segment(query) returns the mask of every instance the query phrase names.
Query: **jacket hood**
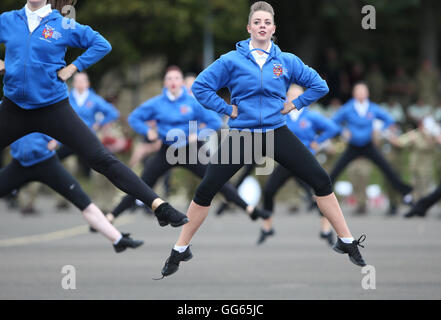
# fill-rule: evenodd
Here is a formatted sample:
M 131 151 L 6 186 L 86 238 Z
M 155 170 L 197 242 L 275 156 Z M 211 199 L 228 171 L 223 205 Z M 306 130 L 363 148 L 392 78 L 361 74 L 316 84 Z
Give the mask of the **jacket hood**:
M 251 40 L 249 37 L 248 39 L 241 41 L 236 44 L 236 50 L 243 55 L 247 57 L 249 57 L 251 53 L 250 49 L 249 48 L 249 44 Z M 277 56 L 280 55 L 282 51 L 280 49 L 272 40 L 271 43 L 271 50 L 268 58 L 272 58 Z

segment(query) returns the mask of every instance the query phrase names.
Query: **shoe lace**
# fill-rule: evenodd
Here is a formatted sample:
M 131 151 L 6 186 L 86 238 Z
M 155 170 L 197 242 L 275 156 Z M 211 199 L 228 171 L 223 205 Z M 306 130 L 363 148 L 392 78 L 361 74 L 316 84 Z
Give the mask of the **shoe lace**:
M 164 279 L 166 277 L 163 275 L 159 278 L 152 278 L 154 281 L 155 279 L 155 281 Z M 169 259 L 168 257 L 165 263 L 165 266 L 167 266 L 169 262 L 170 257 Z
M 171 257 L 168 257 L 165 263 L 165 266 L 164 267 L 168 266 L 169 263 L 179 264 L 180 261 L 179 260 L 177 261 L 173 259 L 173 255 L 169 256 Z M 161 278 L 151 278 L 154 280 L 161 280 L 165 278 L 165 277 L 163 274 Z M 189 248 L 193 245 L 190 244 L 188 248 Z
M 366 237 L 366 235 L 364 234 L 360 236 L 361 237 L 357 240 L 354 240 L 353 245 L 349 246 L 348 251 L 349 249 L 349 254 L 355 258 L 356 259 L 361 259 L 361 255 L 359 251 L 357 246 L 364 248 L 364 246 L 360 244 L 365 241 Z
M 363 243 L 366 239 L 366 235 L 364 234 L 362 234 L 359 239 L 355 241 L 355 243 L 356 245 L 361 247 L 364 248 L 364 246 L 360 244 Z

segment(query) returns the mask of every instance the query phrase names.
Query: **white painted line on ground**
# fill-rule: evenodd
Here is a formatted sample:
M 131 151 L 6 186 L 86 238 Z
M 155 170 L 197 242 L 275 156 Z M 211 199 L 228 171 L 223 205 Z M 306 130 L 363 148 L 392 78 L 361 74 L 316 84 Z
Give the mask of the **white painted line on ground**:
M 46 242 L 63 239 L 83 234 L 89 233 L 89 225 L 84 225 L 70 228 L 48 233 L 29 236 L 25 236 L 21 237 L 0 240 L 0 247 L 7 247 L 25 245 L 37 243 Z M 124 216 L 116 221 L 115 226 L 126 225 L 135 222 L 135 218 L 132 214 L 131 216 Z

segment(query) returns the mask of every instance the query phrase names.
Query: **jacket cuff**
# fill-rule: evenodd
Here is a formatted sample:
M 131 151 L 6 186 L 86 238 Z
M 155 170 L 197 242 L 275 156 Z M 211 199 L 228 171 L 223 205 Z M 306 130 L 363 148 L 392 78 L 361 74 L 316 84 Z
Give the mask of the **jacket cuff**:
M 225 114 L 229 116 L 231 116 L 232 112 L 233 112 L 233 108 L 232 105 L 227 105 L 224 113 Z
M 297 110 L 301 110 L 304 106 L 299 99 L 299 98 L 296 99 L 292 101 L 292 102 L 296 108 Z
M 78 72 L 82 72 L 84 69 L 81 63 L 77 60 L 75 60 L 72 64 L 76 66 L 78 70 Z

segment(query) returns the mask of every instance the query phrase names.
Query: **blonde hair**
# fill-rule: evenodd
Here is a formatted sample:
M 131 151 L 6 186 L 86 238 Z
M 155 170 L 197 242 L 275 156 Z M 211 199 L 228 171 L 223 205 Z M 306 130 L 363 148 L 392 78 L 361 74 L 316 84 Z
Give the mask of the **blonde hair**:
M 258 11 L 264 11 L 270 13 L 272 16 L 274 22 L 274 17 L 275 15 L 273 7 L 268 3 L 264 1 L 257 1 L 251 6 L 249 16 L 248 25 L 249 23 L 250 25 L 253 14 Z

